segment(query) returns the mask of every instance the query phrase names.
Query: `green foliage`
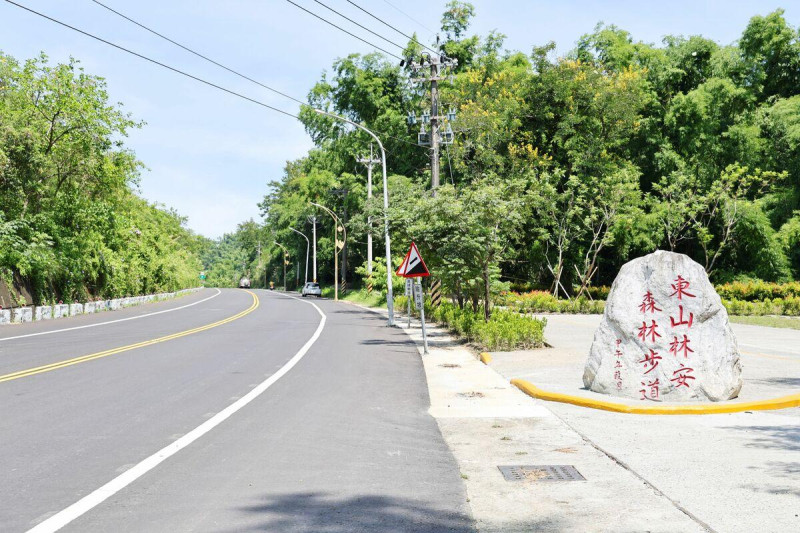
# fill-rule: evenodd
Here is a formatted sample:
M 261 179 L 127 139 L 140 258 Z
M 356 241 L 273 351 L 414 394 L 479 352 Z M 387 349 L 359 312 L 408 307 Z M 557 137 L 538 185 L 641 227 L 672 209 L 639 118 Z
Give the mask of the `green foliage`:
M 34 302 L 120 296 L 137 293 L 170 291 L 197 285 L 201 266 L 198 257 L 205 241 L 184 228 L 185 220 L 172 211 L 146 202 L 135 194 L 141 164 L 121 142 L 129 130 L 141 126 L 109 102 L 103 79 L 86 74 L 75 60 L 51 67 L 43 55 L 20 64 L 8 55 L 0 55 L 0 271 L 17 273 L 29 281 L 34 291 Z
M 355 159 L 369 152 L 370 139 L 362 132 L 306 109 L 300 115 L 317 146 L 304 158 L 288 164 L 283 178 L 274 184 L 262 203 L 266 229 L 301 256 L 305 243 L 289 227 L 310 233 L 307 217 L 314 213 L 309 202 L 321 202 L 343 216 L 347 212 L 349 272 L 365 261 L 365 234 L 381 241 L 384 217 L 388 217 L 396 263 L 410 240 L 416 241 L 433 275 L 461 311 L 483 312 L 484 323 L 493 315 L 491 306 L 508 287 L 547 288 L 547 292 L 513 302 L 527 311 L 596 312 L 602 308 L 603 286 L 611 283 L 623 262 L 664 247 L 685 254 L 702 263 L 715 283 L 751 277 L 782 282 L 800 274 L 800 231 L 794 212 L 800 210 L 800 104 L 798 35 L 779 11 L 751 19 L 737 45 L 723 46 L 701 36 L 666 36 L 660 46 L 636 41 L 622 28 L 600 25 L 581 39 L 566 57 L 553 57 L 554 43 L 534 47 L 531 54 L 503 49 L 503 34 L 471 35 L 469 25 L 476 11 L 469 3 L 449 1 L 442 19 L 444 53 L 459 60 L 453 77 L 439 82 L 441 102 L 458 113 L 452 124 L 456 142 L 443 148 L 440 179 L 445 185 L 430 191 L 429 150 L 413 143 L 420 126 L 407 126 L 404 115 L 430 108 L 425 88 L 407 83 L 412 74 L 374 54 L 340 58 L 311 90 L 309 104 L 341 114 L 374 130 L 387 146 L 390 210 L 383 213 L 380 183 L 375 183 L 375 198 L 366 200 L 363 174 Z M 319 224 L 321 278 L 331 279 L 331 222 L 324 215 Z M 417 59 L 424 50 L 411 41 L 406 55 Z M 376 290 L 385 295 L 384 275 L 376 269 Z M 345 198 L 331 192 L 344 188 L 350 191 Z
M 546 320 L 523 316 L 518 313 L 496 310 L 488 321 L 484 320 L 482 315 L 468 309 L 462 309 L 444 301 L 439 307 L 428 312 L 431 319 L 442 324 L 458 335 L 478 345 L 483 349 L 493 351 L 536 348 L 544 346 L 544 331 Z
M 525 293 L 505 293 L 499 296 L 497 301 L 499 305 L 505 306 L 512 310 L 523 313 L 562 313 L 581 314 L 602 313 L 604 309 L 604 299 L 591 300 L 583 297 L 577 298 L 571 300 L 559 299 L 547 292 L 541 291 L 532 291 Z

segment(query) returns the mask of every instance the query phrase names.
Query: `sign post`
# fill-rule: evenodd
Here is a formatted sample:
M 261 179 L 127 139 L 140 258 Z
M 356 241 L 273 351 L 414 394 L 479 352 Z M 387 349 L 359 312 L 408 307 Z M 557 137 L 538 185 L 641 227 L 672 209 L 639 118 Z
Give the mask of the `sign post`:
M 419 280 L 414 286 L 414 291 L 415 303 L 420 313 L 421 325 L 423 340 L 424 354 L 428 354 L 428 347 L 426 329 L 424 310 L 424 295 L 421 280 Z
M 409 291 L 408 289 L 411 278 L 418 278 L 430 276 L 430 274 L 414 242 L 412 242 L 408 252 L 403 261 L 396 271 L 397 276 L 406 277 L 406 295 Z M 424 313 L 424 295 L 422 286 L 421 282 L 412 285 L 412 290 L 416 306 L 420 311 L 421 325 L 423 338 L 424 354 L 428 354 L 428 348 L 427 337 Z M 409 298 L 409 327 L 410 325 L 410 296 Z
M 413 278 L 406 278 L 405 291 L 405 296 L 407 297 L 408 315 L 408 328 L 412 327 L 411 326 L 411 303 L 413 296 Z

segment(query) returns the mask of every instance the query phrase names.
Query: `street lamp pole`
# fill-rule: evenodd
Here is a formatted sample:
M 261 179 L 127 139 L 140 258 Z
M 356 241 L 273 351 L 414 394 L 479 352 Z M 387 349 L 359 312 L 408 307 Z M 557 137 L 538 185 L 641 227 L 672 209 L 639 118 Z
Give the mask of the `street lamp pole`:
M 335 285 L 335 301 L 338 301 L 339 284 L 338 273 L 338 250 L 340 249 L 338 237 L 338 231 L 340 227 L 343 233 L 342 248 L 346 239 L 346 229 L 343 224 L 341 224 L 340 220 L 332 210 L 320 204 L 313 202 L 309 202 L 313 205 L 322 209 L 332 216 L 334 220 L 334 255 L 335 269 L 334 273 Z
M 283 260 L 283 289 L 285 293 L 287 288 L 286 281 L 286 266 L 288 262 L 288 258 L 289 256 L 288 252 L 285 247 L 276 241 L 273 242 L 282 249 L 284 255 Z
M 305 268 L 305 277 L 304 284 L 308 282 L 308 269 L 309 251 L 310 245 L 309 240 L 307 236 L 301 232 L 297 230 L 292 227 L 289 227 L 290 230 L 302 236 L 307 242 L 307 250 Z
M 312 215 L 314 216 L 309 217 L 312 223 L 313 227 L 313 278 L 313 282 L 317 283 L 317 251 L 316 224 L 317 220 L 316 215 Z
M 388 185 L 386 161 L 386 154 L 383 145 L 377 135 L 367 128 L 344 117 L 318 109 L 313 109 L 316 113 L 330 117 L 347 123 L 364 131 L 372 137 L 377 143 L 381 151 L 381 158 L 383 182 L 384 216 L 385 244 L 387 276 L 387 296 L 388 326 L 394 326 L 392 271 L 388 211 L 389 206 L 388 199 Z

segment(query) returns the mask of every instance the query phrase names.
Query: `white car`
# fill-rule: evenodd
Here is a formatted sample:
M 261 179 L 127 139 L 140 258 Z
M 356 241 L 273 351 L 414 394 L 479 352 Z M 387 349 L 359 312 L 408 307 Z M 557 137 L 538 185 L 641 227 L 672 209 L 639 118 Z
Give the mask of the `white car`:
M 303 298 L 310 295 L 314 296 L 321 297 L 321 289 L 318 283 L 309 282 L 304 285 L 301 293 Z
M 242 277 L 239 282 L 239 288 L 250 288 L 250 280 L 246 277 Z

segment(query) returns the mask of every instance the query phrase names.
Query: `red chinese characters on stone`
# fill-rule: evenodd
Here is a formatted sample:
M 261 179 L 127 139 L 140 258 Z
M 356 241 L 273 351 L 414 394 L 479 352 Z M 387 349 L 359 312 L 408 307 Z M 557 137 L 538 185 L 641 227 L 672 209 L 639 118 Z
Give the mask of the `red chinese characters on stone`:
M 670 296 L 677 296 L 681 301 L 685 295 L 686 296 L 694 298 L 696 296 L 686 291 L 689 287 L 690 284 L 688 280 L 685 280 L 680 274 L 675 281 L 671 286 L 674 292 Z
M 651 292 L 648 290 L 645 294 L 642 302 L 639 307 L 640 311 L 644 313 L 648 312 L 653 313 L 656 311 L 662 311 L 660 308 L 656 307 L 656 303 Z
M 643 360 L 639 361 L 639 363 L 643 363 L 646 369 L 649 365 L 650 368 L 643 373 L 648 374 L 658 366 L 659 362 L 662 358 L 654 349 L 649 349 L 650 354 L 645 354 Z
M 684 319 L 684 313 L 683 306 L 679 304 L 679 316 L 677 321 L 671 315 L 670 318 L 671 326 L 673 327 L 685 325 L 689 328 L 691 328 L 693 321 L 693 313 L 690 312 L 688 319 Z
M 690 340 L 685 333 L 682 340 L 679 340 L 677 336 L 673 336 L 673 341 L 671 341 L 669 350 L 673 355 L 677 357 L 679 352 L 683 351 L 684 358 L 688 358 L 688 353 L 690 352 L 695 353 L 689 346 Z
M 657 337 L 662 337 L 657 331 L 658 325 L 653 319 L 650 326 L 646 325 L 646 322 L 643 321 L 642 326 L 638 330 L 638 336 L 641 340 L 646 341 L 646 337 L 649 336 L 651 337 L 651 342 L 655 342 Z
M 644 388 L 639 391 L 643 396 L 639 399 L 646 400 L 648 399 L 653 400 L 658 399 L 659 395 L 659 389 L 660 383 L 658 378 L 653 380 L 646 383 L 644 381 L 640 383 Z M 650 395 L 649 397 L 647 396 L 648 390 Z
M 694 370 L 688 367 L 683 366 L 677 370 L 673 373 L 674 377 L 670 380 L 675 383 L 675 387 L 678 388 L 682 386 L 689 388 L 688 379 L 694 380 L 696 378 L 689 374 Z

